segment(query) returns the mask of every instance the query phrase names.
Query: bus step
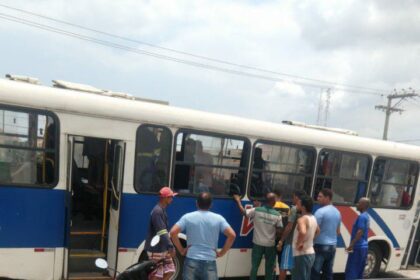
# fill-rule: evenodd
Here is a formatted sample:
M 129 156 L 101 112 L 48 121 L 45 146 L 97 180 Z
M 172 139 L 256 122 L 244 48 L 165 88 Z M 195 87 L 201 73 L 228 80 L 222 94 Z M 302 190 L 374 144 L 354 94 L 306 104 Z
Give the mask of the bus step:
M 105 253 L 101 252 L 102 251 L 83 249 L 74 249 L 70 251 L 70 258 L 103 258 L 106 256 Z
M 95 231 L 89 232 L 84 232 L 78 231 L 80 232 L 71 232 L 70 244 L 70 248 L 73 249 L 83 249 L 98 250 L 100 249 L 101 239 L 101 235 L 100 231 L 99 233 Z
M 95 272 L 91 272 L 93 273 L 70 273 L 68 279 L 71 280 L 109 280 L 114 279 L 110 276 L 106 276 L 102 274 L 104 273 Z

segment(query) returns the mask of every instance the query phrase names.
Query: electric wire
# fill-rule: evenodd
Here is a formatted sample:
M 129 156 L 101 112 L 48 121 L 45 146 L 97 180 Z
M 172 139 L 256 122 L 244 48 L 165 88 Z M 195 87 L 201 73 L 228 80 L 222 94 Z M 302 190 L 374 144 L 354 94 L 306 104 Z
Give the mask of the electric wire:
M 228 61 L 195 54 L 188 52 L 178 50 L 171 48 L 164 47 L 154 44 L 139 40 L 135 40 L 130 38 L 107 32 L 95 29 L 77 24 L 55 18 L 43 15 L 26 10 L 2 4 L 0 4 L 1 7 L 27 14 L 70 26 L 104 35 L 140 44 L 167 51 L 192 57 L 210 61 L 223 64 L 266 73 L 279 75 L 297 79 L 304 80 L 321 83 L 332 86 L 345 87 L 378 93 L 384 92 L 385 90 L 376 89 L 367 87 L 364 87 L 334 82 L 317 79 L 310 78 L 302 76 L 289 74 L 276 71 L 269 70 L 257 67 L 240 64 Z

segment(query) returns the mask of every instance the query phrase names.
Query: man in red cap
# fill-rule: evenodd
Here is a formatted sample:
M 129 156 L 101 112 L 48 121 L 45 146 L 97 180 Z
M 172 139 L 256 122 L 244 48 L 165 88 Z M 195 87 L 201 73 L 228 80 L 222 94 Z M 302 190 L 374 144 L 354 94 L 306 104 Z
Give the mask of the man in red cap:
M 168 232 L 168 220 L 166 211 L 166 207 L 173 201 L 173 197 L 177 195 L 168 187 L 163 187 L 159 192 L 160 198 L 158 204 L 152 209 L 149 225 L 145 247 L 148 255 L 149 259 L 158 261 L 165 257 L 165 261 L 151 274 L 151 279 L 167 280 L 175 273 L 175 266 L 172 258 L 174 257 L 176 253 Z M 154 246 L 151 245 L 151 240 L 155 235 L 160 235 L 160 242 Z

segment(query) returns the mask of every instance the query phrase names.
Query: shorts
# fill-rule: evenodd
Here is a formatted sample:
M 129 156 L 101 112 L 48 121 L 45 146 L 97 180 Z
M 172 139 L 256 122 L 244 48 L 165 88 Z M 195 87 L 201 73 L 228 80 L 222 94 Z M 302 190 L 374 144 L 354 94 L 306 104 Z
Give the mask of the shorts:
M 280 270 L 292 270 L 294 266 L 294 260 L 292 246 L 291 244 L 287 244 L 285 245 L 284 245 L 282 250 L 281 253 L 281 257 L 279 261 L 279 266 Z
M 163 278 L 164 274 L 171 273 L 175 272 L 175 265 L 172 258 L 168 253 L 167 251 L 165 252 L 158 252 L 160 253 L 152 252 L 147 252 L 150 261 L 151 260 L 159 261 L 164 258 L 165 258 L 163 262 L 159 265 L 157 267 L 151 274 L 150 272 L 149 278 L 154 277 L 159 278 Z

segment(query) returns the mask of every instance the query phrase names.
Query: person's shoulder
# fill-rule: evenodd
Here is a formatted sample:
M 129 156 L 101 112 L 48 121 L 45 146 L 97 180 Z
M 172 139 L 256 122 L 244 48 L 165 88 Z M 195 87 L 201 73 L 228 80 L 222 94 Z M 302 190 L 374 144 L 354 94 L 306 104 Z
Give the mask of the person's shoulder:
M 153 209 L 152 208 L 151 214 L 155 214 L 162 213 L 163 211 L 162 207 L 158 204 L 156 204 Z

